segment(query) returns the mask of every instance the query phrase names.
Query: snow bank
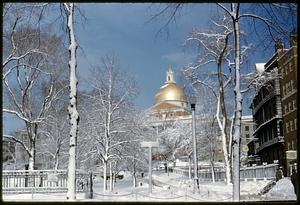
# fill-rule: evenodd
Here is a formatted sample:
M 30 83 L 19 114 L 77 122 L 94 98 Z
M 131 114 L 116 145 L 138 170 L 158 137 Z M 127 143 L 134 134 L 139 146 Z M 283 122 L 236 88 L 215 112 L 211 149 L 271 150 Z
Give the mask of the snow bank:
M 273 188 L 267 193 L 264 196 L 268 198 L 269 199 L 281 199 L 296 200 L 296 196 L 294 192 L 294 188 L 292 183 L 291 182 L 289 178 L 284 178 L 280 180 L 279 180 Z
M 265 63 L 256 63 L 255 66 L 255 70 L 260 74 L 262 74 L 264 72 L 265 68 L 264 67 Z

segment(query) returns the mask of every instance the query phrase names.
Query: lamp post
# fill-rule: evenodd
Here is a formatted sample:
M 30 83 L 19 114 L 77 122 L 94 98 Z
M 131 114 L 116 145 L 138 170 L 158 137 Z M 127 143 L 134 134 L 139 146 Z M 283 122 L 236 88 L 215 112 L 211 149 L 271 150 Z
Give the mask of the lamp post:
M 195 108 L 196 100 L 195 96 L 192 96 L 190 101 L 191 105 L 192 115 L 192 128 L 193 146 L 194 164 L 194 192 L 195 192 L 197 188 L 199 191 L 199 186 L 198 171 L 198 167 L 197 152 L 195 130 Z

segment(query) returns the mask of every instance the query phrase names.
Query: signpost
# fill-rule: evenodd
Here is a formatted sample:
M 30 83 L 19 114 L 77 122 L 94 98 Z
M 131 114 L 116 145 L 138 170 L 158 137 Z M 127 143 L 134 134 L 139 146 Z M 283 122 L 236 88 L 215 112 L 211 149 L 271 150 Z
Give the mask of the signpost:
M 148 173 L 149 181 L 149 193 L 152 193 L 152 147 L 158 147 L 159 145 L 159 143 L 158 142 L 144 141 L 145 142 L 141 142 L 141 147 L 148 147 L 149 149 L 149 175 Z

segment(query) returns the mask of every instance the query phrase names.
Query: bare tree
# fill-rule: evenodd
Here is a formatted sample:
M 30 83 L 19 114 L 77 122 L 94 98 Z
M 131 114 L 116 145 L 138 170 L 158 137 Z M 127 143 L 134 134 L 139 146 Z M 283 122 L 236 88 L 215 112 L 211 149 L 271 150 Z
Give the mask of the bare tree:
M 54 103 L 54 104 L 51 108 L 51 114 L 48 115 L 46 119 L 41 125 L 39 129 L 39 133 L 40 137 L 38 144 L 37 150 L 37 154 L 38 158 L 44 158 L 43 161 L 47 163 L 52 169 L 56 170 L 60 167 L 61 168 L 67 168 L 66 166 L 68 159 L 68 149 L 67 145 L 68 135 L 69 125 L 67 122 L 67 111 L 65 103 L 63 103 L 63 106 L 59 106 L 58 103 Z
M 38 127 L 45 118 L 51 105 L 62 92 L 56 88 L 55 84 L 61 72 L 62 58 L 63 54 L 60 52 L 61 48 L 61 38 L 57 36 L 41 33 L 39 29 L 34 28 L 30 25 L 18 23 L 22 18 L 18 16 L 14 20 L 11 29 L 5 32 L 5 59 L 3 62 L 3 73 L 2 78 L 4 85 L 4 92 L 8 97 L 4 104 L 3 112 L 11 114 L 16 116 L 25 123 L 26 127 L 29 144 L 23 142 L 14 137 L 12 139 L 21 144 L 26 151 L 29 157 L 29 169 L 32 170 L 34 169 L 36 150 L 36 142 L 38 134 Z
M 125 167 L 126 170 L 130 171 L 133 181 L 133 187 L 137 187 L 137 181 L 138 173 L 143 173 L 147 170 L 148 166 L 148 160 L 149 158 L 144 148 L 142 148 L 140 143 L 143 141 L 153 140 L 153 135 L 155 136 L 153 127 L 150 126 L 152 121 L 151 120 L 151 116 L 149 119 L 149 114 L 146 109 L 146 111 L 140 111 L 134 110 L 130 115 L 132 120 L 131 129 L 131 133 L 129 137 L 133 140 L 131 143 L 127 143 L 123 145 L 123 153 L 121 157 L 121 166 Z
M 122 146 L 127 143 L 132 143 L 135 139 L 131 139 L 132 133 L 132 126 L 130 114 L 132 97 L 136 95 L 136 86 L 133 80 L 129 79 L 129 77 L 125 77 L 125 74 L 121 72 L 120 66 L 117 61 L 116 57 L 110 57 L 102 58 L 101 65 L 94 68 L 91 72 L 91 78 L 89 82 L 92 87 L 92 92 L 84 96 L 90 101 L 90 105 L 87 118 L 85 122 L 84 128 L 91 138 L 93 144 L 90 146 L 90 150 L 86 153 L 86 157 L 97 159 L 102 161 L 103 167 L 103 174 L 104 178 L 103 191 L 107 190 L 107 184 L 106 180 L 107 176 L 107 167 L 110 160 L 115 160 L 121 157 L 122 153 Z
M 213 107 L 214 108 L 207 112 L 197 116 L 198 121 L 196 124 L 198 128 L 199 132 L 198 133 L 199 139 L 198 150 L 200 150 L 199 155 L 199 159 L 205 160 L 209 159 L 210 166 L 211 168 L 212 178 L 212 182 L 215 183 L 215 164 L 215 158 L 216 158 L 215 154 L 218 146 L 218 142 L 220 135 L 220 130 L 218 129 L 218 125 L 216 121 L 215 112 L 215 108 Z
M 232 63 L 230 62 L 229 58 L 231 54 L 232 50 L 231 44 L 229 42 L 229 38 L 232 33 L 232 30 L 228 20 L 225 16 L 220 23 L 218 23 L 212 20 L 211 21 L 215 27 L 212 31 L 208 32 L 200 31 L 194 28 L 190 35 L 186 38 L 184 45 L 191 44 L 195 44 L 199 46 L 202 52 L 198 54 L 198 58 L 196 63 L 186 66 L 183 70 L 185 76 L 191 80 L 193 84 L 199 84 L 207 88 L 212 91 L 217 100 L 216 118 L 221 132 L 225 165 L 226 169 L 226 181 L 228 186 L 231 182 L 231 140 L 230 136 L 227 123 L 228 119 L 226 106 L 225 93 L 225 88 L 230 84 L 232 79 L 231 74 L 231 67 Z M 198 71 L 204 70 L 205 66 L 209 66 L 213 63 L 217 64 L 216 65 L 216 71 L 211 71 L 209 78 L 204 79 L 200 81 Z M 218 91 L 214 90 L 215 86 L 207 81 L 211 78 L 216 74 L 218 81 L 218 86 L 217 84 Z M 222 68 L 224 63 L 228 63 L 229 68 L 228 73 Z
M 234 90 L 235 98 L 235 112 L 234 116 L 233 137 L 233 143 L 232 147 L 233 159 L 233 201 L 239 201 L 240 195 L 240 177 L 239 173 L 240 165 L 240 158 L 239 154 L 240 146 L 240 130 L 241 126 L 242 104 L 242 98 L 243 100 L 241 89 L 241 43 L 240 45 L 241 34 L 240 23 L 241 19 L 246 18 L 256 19 L 264 23 L 270 32 L 270 35 L 272 35 L 272 30 L 276 30 L 275 25 L 279 25 L 279 22 L 273 19 L 272 20 L 253 13 L 240 13 L 240 4 L 231 3 L 228 8 L 222 4 L 217 5 L 224 10 L 225 14 L 229 16 L 231 20 L 233 28 L 234 44 L 234 50 L 235 72 L 235 86 Z
M 175 161 L 176 157 L 179 156 L 189 156 L 191 153 L 191 138 L 192 140 L 191 133 L 190 124 L 179 119 L 176 120 L 168 123 L 168 126 L 158 134 L 160 144 L 163 148 L 161 152 L 159 153 L 163 158 L 163 160 L 165 160 L 167 164 L 167 166 L 170 161 Z

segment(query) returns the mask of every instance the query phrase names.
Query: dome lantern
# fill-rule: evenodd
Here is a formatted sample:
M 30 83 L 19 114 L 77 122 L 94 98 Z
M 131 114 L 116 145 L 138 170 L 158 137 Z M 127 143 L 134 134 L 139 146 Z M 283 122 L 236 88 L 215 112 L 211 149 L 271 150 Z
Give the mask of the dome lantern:
M 167 72 L 166 79 L 166 83 L 175 83 L 174 78 L 172 67 L 170 66 Z

